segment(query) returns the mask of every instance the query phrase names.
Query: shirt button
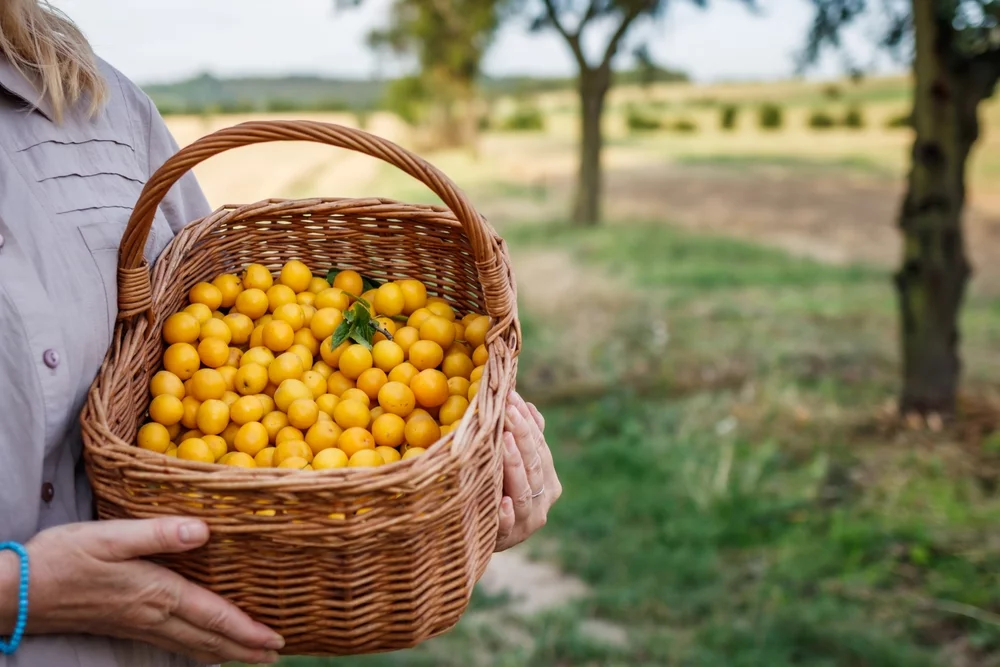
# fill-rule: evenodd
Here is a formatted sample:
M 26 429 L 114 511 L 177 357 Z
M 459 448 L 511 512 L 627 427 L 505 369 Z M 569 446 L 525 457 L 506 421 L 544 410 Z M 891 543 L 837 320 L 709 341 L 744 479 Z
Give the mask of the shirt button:
M 42 485 L 41 492 L 41 497 L 44 502 L 49 503 L 53 500 L 54 496 L 54 487 L 50 482 L 46 482 Z
M 43 354 L 43 360 L 46 366 L 51 369 L 55 369 L 58 365 L 60 360 L 59 355 L 57 351 L 53 349 L 46 349 Z

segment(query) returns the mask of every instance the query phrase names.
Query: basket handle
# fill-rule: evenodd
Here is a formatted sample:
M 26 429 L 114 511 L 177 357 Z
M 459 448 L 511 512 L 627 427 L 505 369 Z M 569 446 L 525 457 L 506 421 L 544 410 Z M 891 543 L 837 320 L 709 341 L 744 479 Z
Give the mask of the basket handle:
M 254 144 L 277 141 L 310 141 L 348 149 L 382 160 L 398 168 L 424 184 L 448 206 L 461 224 L 470 242 L 484 292 L 486 311 L 502 325 L 511 323 L 514 303 L 510 268 L 501 247 L 501 241 L 455 183 L 442 172 L 418 156 L 390 141 L 360 130 L 334 124 L 312 121 L 290 120 L 286 121 L 250 121 L 220 130 L 199 139 L 175 153 L 147 181 L 131 214 L 121 242 L 118 263 L 119 319 L 125 319 L 144 312 L 152 320 L 152 293 L 150 272 L 144 258 L 144 250 L 157 208 L 168 191 L 189 170 L 206 159 L 231 149 Z

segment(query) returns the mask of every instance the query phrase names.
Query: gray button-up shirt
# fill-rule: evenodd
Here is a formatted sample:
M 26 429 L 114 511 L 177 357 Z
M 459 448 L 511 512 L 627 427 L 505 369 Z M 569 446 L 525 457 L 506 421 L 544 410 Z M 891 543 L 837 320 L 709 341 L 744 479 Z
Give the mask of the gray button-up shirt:
M 82 109 L 70 110 L 59 125 L 36 87 L 0 55 L 0 540 L 29 541 L 38 531 L 61 524 L 94 519 L 89 486 L 83 468 L 78 415 L 108 347 L 117 309 L 116 263 L 118 246 L 128 218 L 146 180 L 178 148 L 148 97 L 116 70 L 101 62 L 110 93 L 107 105 L 91 120 Z M 185 660 L 138 643 L 83 636 L 28 636 L 15 656 L 0 657 L 0 667 L 161 667 L 190 664 Z M 182 226 L 208 213 L 210 207 L 190 173 L 172 189 L 159 209 L 145 252 L 151 263 Z

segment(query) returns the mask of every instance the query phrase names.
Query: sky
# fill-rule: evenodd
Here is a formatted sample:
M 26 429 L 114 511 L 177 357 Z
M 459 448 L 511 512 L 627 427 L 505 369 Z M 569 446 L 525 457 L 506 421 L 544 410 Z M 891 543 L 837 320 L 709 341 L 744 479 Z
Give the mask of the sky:
M 333 0 L 52 0 L 52 4 L 64 11 L 84 30 L 98 54 L 139 84 L 179 80 L 205 71 L 220 76 L 304 74 L 361 77 L 398 74 L 406 65 L 382 61 L 364 45 L 367 32 L 385 23 L 391 0 L 367 0 L 360 9 L 335 10 Z M 735 0 L 715 0 L 707 10 L 698 9 L 689 2 L 675 2 L 662 21 L 644 24 L 634 32 L 633 44 L 645 39 L 659 64 L 688 72 L 696 81 L 769 80 L 790 76 L 794 71 L 796 50 L 800 49 L 811 18 L 812 3 L 807 0 L 758 0 L 761 8 L 756 16 Z M 576 66 L 564 42 L 552 32 L 529 33 L 523 20 L 506 25 L 486 58 L 485 69 L 488 74 L 572 75 Z M 877 62 L 877 71 L 889 72 L 899 67 L 883 59 L 874 62 L 870 31 L 860 30 L 851 36 L 849 52 L 862 63 Z M 842 57 L 827 57 L 809 76 L 829 77 L 844 73 Z M 589 45 L 593 54 L 607 38 L 608 26 L 597 26 Z

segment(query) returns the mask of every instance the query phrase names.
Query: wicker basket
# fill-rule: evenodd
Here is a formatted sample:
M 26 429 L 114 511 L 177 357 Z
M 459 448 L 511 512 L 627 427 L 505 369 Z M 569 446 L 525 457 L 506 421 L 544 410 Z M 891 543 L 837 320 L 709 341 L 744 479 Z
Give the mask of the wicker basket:
M 143 518 L 173 515 L 199 516 L 211 526 L 211 541 L 198 551 L 153 559 L 228 599 L 286 637 L 285 655 L 346 655 L 408 648 L 449 629 L 458 621 L 494 550 L 501 488 L 501 434 L 507 393 L 513 388 L 520 337 L 514 284 L 505 245 L 449 178 L 425 161 L 388 141 L 357 130 L 315 121 L 249 122 L 210 134 L 176 153 L 147 182 L 125 230 L 119 257 L 119 319 L 108 355 L 90 391 L 81 417 L 87 467 L 100 519 Z M 490 354 L 482 387 L 459 426 L 420 457 L 378 469 L 354 468 L 312 472 L 272 469 L 243 469 L 184 461 L 140 449 L 132 443 L 148 409 L 148 382 L 160 363 L 163 348 L 159 323 L 182 307 L 188 290 L 195 283 L 258 261 L 274 269 L 296 257 L 322 276 L 333 265 L 388 279 L 417 278 L 462 311 L 488 312 L 492 325 L 487 344 Z M 158 204 L 173 184 L 196 163 L 234 147 L 281 140 L 317 141 L 376 157 L 423 181 L 449 208 L 403 204 L 384 199 L 267 200 L 243 206 L 226 206 L 188 225 L 171 241 L 150 272 L 142 253 Z

